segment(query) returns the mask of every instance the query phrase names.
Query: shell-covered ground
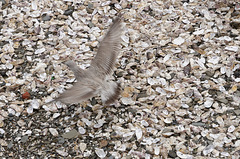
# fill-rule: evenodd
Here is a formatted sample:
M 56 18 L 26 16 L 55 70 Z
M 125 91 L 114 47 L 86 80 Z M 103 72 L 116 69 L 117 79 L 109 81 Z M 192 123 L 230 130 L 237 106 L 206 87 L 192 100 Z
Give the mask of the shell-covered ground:
M 77 0 L 0 0 L 0 131 L 0 158 L 7 158 L 118 158 L 155 158 L 180 158 L 185 159 L 216 158 L 225 158 L 238 159 L 240 155 L 240 50 L 240 2 L 235 0 L 119 0 L 106 1 L 90 0 L 83 1 Z M 124 33 L 122 37 L 122 48 L 117 61 L 113 76 L 121 84 L 122 92 L 118 100 L 112 106 L 104 106 L 98 96 L 79 104 L 65 105 L 58 103 L 44 104 L 57 96 L 65 90 L 71 87 L 74 82 L 74 75 L 62 61 L 70 57 L 82 68 L 88 67 L 95 55 L 100 41 L 106 32 L 112 21 L 121 12 L 124 24 Z

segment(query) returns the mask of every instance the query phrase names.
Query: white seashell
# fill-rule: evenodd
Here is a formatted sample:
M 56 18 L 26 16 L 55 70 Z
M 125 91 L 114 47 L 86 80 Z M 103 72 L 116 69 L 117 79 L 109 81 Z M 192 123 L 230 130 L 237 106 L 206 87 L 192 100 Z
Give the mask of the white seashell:
M 8 113 L 11 114 L 15 115 L 16 113 L 14 109 L 10 108 L 8 108 Z
M 83 153 L 85 150 L 87 146 L 87 144 L 85 143 L 81 143 L 79 144 L 81 152 Z
M 59 60 L 60 58 L 58 54 L 54 54 L 56 55 L 52 55 L 52 56 L 55 60 Z
M 218 56 L 213 56 L 212 58 L 211 56 L 209 60 L 208 58 L 208 62 L 212 63 L 213 64 L 218 64 L 218 63 L 220 59 L 220 57 Z
M 42 73 L 45 72 L 45 68 L 48 66 L 44 63 L 39 62 L 39 64 L 38 62 L 36 68 L 35 66 L 34 72 Z
M 171 55 L 169 54 L 168 54 L 164 57 L 163 62 L 164 63 L 165 63 L 170 59 Z
M 43 109 L 49 112 L 49 111 L 54 112 L 56 112 L 58 110 L 55 104 L 53 104 L 49 106 L 45 105 L 42 106 Z
M 41 54 L 42 53 L 47 49 L 43 48 L 39 48 L 41 49 L 37 49 L 35 52 L 35 54 Z
M 27 130 L 27 131 L 22 134 L 25 135 L 31 135 L 32 133 L 32 131 L 31 130 Z
M 125 145 L 127 144 L 121 144 L 118 148 L 117 146 L 117 150 L 120 151 L 126 151 L 127 146 Z
M 235 128 L 235 127 L 236 126 L 232 125 L 228 128 L 228 132 L 231 132 L 229 133 L 234 132 Z
M 185 19 L 181 21 L 186 24 L 190 24 L 190 21 L 188 19 Z
M 81 126 L 78 128 L 78 132 L 81 134 L 85 134 L 86 132 L 86 130 L 82 127 Z
M 95 153 L 96 153 L 98 157 L 102 158 L 106 157 L 106 154 L 103 149 L 97 148 L 95 148 Z
M 152 78 L 149 77 L 148 80 L 148 84 L 153 85 L 157 84 L 158 82 L 156 79 Z
M 54 113 L 53 116 L 54 119 L 60 116 L 60 113 Z
M 100 121 L 99 119 L 97 124 L 93 124 L 95 125 L 92 127 L 97 128 L 98 128 L 102 127 L 105 122 L 105 120 L 104 119 L 100 119 Z
M 148 122 L 144 120 L 142 120 L 141 123 L 141 125 L 145 127 L 149 126 Z
M 25 79 L 17 79 L 16 82 L 16 84 L 22 85 L 25 84 Z
M 146 48 L 149 47 L 149 44 L 145 42 L 141 41 L 141 46 L 142 48 Z
M 200 29 L 202 30 L 198 30 L 192 33 L 195 35 L 199 35 L 204 34 L 204 29 Z
M 38 4 L 37 3 L 38 1 L 37 0 L 33 0 L 31 4 L 32 6 L 33 11 L 34 10 L 37 10 L 38 8 Z
M 123 35 L 122 34 L 121 38 L 123 41 L 124 42 L 128 44 L 129 42 L 129 36 Z
M 15 104 L 12 104 L 9 106 L 17 112 L 22 112 L 23 111 L 23 107 L 19 106 Z
M 39 109 L 40 104 L 39 103 L 36 99 L 33 99 L 31 103 L 30 104 L 33 109 Z
M 1 146 L 5 146 L 3 147 L 8 146 L 8 144 L 5 140 L 1 139 L 0 138 L 0 142 Z M 16 139 L 15 138 L 15 140 L 16 140 Z
M 56 103 L 56 107 L 59 109 L 63 108 L 64 104 L 58 101 Z
M 1 128 L 0 129 L 0 134 L 4 134 L 5 132 L 5 130 Z M 1 145 L 2 145 L 2 144 L 1 143 Z
M 66 82 L 70 82 L 71 83 L 75 81 L 75 78 L 70 78 L 66 80 Z
M 224 127 L 224 121 L 222 117 L 220 116 L 219 115 L 216 119 L 217 123 L 222 127 Z
M 239 147 L 240 145 L 240 140 L 238 140 L 236 141 L 234 146 L 237 147 Z
M 125 133 L 122 132 L 121 133 L 123 133 L 122 136 L 123 138 L 125 138 L 125 140 L 127 140 L 127 138 L 130 139 L 134 135 L 134 132 L 125 132 Z M 119 132 L 120 133 L 120 132 Z
M 155 146 L 154 149 L 154 153 L 155 155 L 159 155 L 160 153 L 160 148 L 157 146 Z
M 218 40 L 224 41 L 228 41 L 228 42 L 232 41 L 232 38 L 228 36 L 222 36 L 224 37 L 219 37 Z
M 171 42 L 176 45 L 180 45 L 184 43 L 185 41 L 186 40 L 181 37 L 179 37 L 175 39 Z
M 92 121 L 87 120 L 89 119 L 83 118 L 82 119 L 82 120 L 86 125 L 90 127 L 92 125 Z
M 182 103 L 181 106 L 186 109 L 189 108 L 189 105 L 188 105 L 184 103 Z
M 205 9 L 201 11 L 203 12 L 205 18 L 210 21 L 212 18 L 208 10 Z
M 30 62 L 32 62 L 32 57 L 30 56 L 26 56 L 27 60 Z
M 115 3 L 114 5 L 117 9 L 121 10 L 119 9 L 123 9 L 122 8 L 119 3 Z
M 205 156 L 211 153 L 214 149 L 214 145 L 208 145 L 203 151 L 203 155 Z
M 36 11 L 31 12 L 30 16 L 34 18 L 39 17 L 41 14 L 42 13 L 38 10 L 34 10 Z
M 172 119 L 170 118 L 166 118 L 165 117 L 164 122 L 168 124 L 172 123 Z
M 135 104 L 135 101 L 131 100 L 133 99 L 129 97 L 122 97 L 121 100 L 123 104 L 128 105 Z
M 49 128 L 50 133 L 54 136 L 58 136 L 58 131 L 54 128 Z
M 12 64 L 7 62 L 5 66 L 6 66 L 7 69 L 12 69 L 13 67 L 13 65 Z
M 17 124 L 21 127 L 25 126 L 26 124 L 27 123 L 23 121 L 25 120 L 20 120 L 16 122 L 18 123 Z
M 193 156 L 188 154 L 185 154 L 179 151 L 177 151 L 177 156 L 182 159 L 193 159 Z
M 227 158 L 227 157 L 231 155 L 227 152 L 221 152 L 221 157 Z
M 240 82 L 240 78 L 236 78 L 235 81 L 236 82 Z
M 230 51 L 237 52 L 239 47 L 240 46 L 228 46 L 224 48 L 226 49 L 224 50 Z
M 157 86 L 156 91 L 162 95 L 166 95 L 166 91 L 163 89 L 159 87 L 158 88 Z
M 142 136 L 143 133 L 141 128 L 137 128 L 135 131 L 135 133 L 138 141 L 139 140 L 143 137 Z
M 96 47 L 98 45 L 98 41 L 95 41 L 91 43 L 92 48 L 93 47 Z
M 204 105 L 206 108 L 210 108 L 212 105 L 214 101 L 214 99 L 207 97 L 205 103 L 204 101 Z
M 31 106 L 30 105 L 27 109 L 27 113 L 30 114 L 34 113 L 33 112 L 33 107 Z
M 207 130 L 203 130 L 202 132 L 201 130 L 201 134 L 203 137 L 208 136 L 206 135 L 210 132 Z
M 60 155 L 65 157 L 68 156 L 68 152 L 62 150 L 58 150 L 57 148 L 56 152 Z
M 73 18 L 76 20 L 78 20 L 79 19 L 78 12 L 74 11 L 72 14 Z

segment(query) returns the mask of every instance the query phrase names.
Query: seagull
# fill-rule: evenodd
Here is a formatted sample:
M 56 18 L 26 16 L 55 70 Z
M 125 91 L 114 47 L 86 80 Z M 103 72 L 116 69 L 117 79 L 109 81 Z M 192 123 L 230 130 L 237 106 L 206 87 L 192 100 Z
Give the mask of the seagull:
M 120 93 L 121 88 L 119 83 L 110 80 L 110 75 L 112 75 L 113 69 L 120 50 L 121 44 L 121 35 L 123 31 L 123 28 L 120 15 L 113 22 L 103 40 L 101 41 L 96 55 L 92 61 L 90 67 L 86 69 L 81 69 L 73 60 L 69 60 L 64 63 L 72 70 L 77 81 L 73 85 L 72 87 L 61 94 L 53 101 L 59 101 L 65 104 L 70 104 L 79 103 L 100 94 L 103 104 L 109 105 L 115 101 L 118 97 Z

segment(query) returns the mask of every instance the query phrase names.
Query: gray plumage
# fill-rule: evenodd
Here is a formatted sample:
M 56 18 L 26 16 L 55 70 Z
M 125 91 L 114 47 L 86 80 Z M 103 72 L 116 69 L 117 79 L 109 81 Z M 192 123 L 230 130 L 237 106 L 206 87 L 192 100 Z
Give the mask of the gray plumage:
M 116 100 L 120 93 L 120 85 L 112 81 L 108 81 L 108 76 L 112 74 L 113 68 L 120 50 L 121 36 L 123 30 L 120 16 L 119 18 L 118 16 L 114 21 L 109 30 L 104 38 L 100 43 L 97 53 L 94 59 L 93 59 L 89 68 L 85 70 L 78 67 L 76 63 L 72 61 L 68 61 L 64 63 L 73 71 L 77 82 L 73 84 L 73 87 L 67 90 L 54 100 L 59 101 L 66 104 L 79 103 L 83 101 L 93 97 L 100 93 L 103 104 L 110 104 Z

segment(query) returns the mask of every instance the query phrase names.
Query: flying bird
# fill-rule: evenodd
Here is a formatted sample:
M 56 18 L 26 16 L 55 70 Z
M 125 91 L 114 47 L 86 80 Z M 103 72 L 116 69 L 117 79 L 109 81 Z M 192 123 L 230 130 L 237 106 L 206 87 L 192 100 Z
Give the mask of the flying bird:
M 109 80 L 109 76 L 112 75 L 113 69 L 118 55 L 120 50 L 121 44 L 121 35 L 123 31 L 123 27 L 122 25 L 121 18 L 119 15 L 113 22 L 103 40 L 101 41 L 96 55 L 92 61 L 90 67 L 86 69 L 81 69 L 74 61 L 70 60 L 64 63 L 72 70 L 77 81 L 73 85 L 72 87 L 61 94 L 54 101 L 59 101 L 65 104 L 79 103 L 83 101 L 91 98 L 99 94 L 101 95 L 101 99 L 103 103 L 107 105 L 113 103 L 118 97 L 120 93 L 120 84 L 113 81 Z

